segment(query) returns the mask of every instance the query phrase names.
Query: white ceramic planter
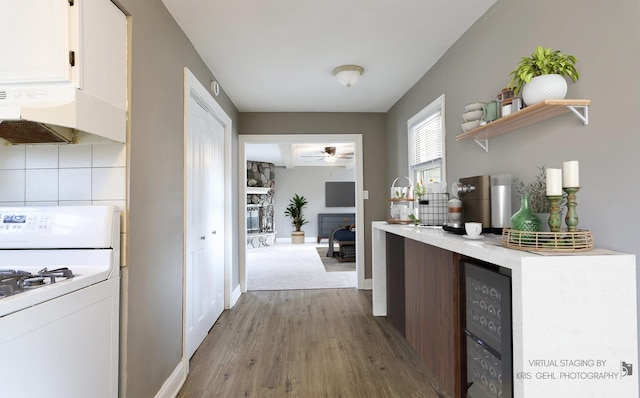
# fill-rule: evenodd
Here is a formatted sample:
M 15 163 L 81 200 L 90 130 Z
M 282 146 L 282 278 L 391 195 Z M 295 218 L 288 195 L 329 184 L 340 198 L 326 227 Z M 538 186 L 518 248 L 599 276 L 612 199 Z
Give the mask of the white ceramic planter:
M 563 76 L 556 74 L 548 74 L 550 75 L 535 76 L 529 83 L 525 84 L 522 90 L 522 98 L 525 104 L 532 105 L 547 99 L 564 99 L 567 93 L 567 82 Z

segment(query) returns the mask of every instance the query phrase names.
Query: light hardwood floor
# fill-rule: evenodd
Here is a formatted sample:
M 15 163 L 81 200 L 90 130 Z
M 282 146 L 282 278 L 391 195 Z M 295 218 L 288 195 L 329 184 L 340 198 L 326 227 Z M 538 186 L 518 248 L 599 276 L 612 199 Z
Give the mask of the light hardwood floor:
M 178 397 L 333 397 L 442 397 L 424 365 L 408 345 L 406 341 L 384 318 L 371 316 L 371 292 L 354 289 L 326 289 L 321 290 L 255 291 L 244 294 L 234 308 L 224 312 L 190 362 L 190 373 Z

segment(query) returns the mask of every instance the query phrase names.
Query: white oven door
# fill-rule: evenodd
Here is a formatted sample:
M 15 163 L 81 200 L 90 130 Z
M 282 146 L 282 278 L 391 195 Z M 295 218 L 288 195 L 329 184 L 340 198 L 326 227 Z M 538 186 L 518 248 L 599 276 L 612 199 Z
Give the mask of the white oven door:
M 119 277 L 108 280 L 0 318 L 0 373 L 4 381 L 0 390 L 0 396 L 9 398 L 22 397 L 62 397 L 66 398 L 105 397 L 118 397 Z

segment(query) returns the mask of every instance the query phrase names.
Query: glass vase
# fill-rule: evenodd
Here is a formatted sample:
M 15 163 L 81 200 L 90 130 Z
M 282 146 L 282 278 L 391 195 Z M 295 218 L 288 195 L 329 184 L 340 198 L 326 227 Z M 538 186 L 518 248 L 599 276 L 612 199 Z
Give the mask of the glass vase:
M 541 220 L 539 216 L 530 208 L 529 199 L 528 195 L 521 198 L 521 206 L 519 211 L 514 214 L 511 218 L 511 228 L 514 230 L 520 231 L 539 232 L 541 229 Z

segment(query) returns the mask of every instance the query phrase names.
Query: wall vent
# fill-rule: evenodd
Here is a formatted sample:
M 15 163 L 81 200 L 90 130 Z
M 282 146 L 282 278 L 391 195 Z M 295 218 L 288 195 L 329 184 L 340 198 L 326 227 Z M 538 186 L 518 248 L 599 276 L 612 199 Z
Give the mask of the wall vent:
M 3 90 L 0 90 L 0 100 L 6 100 L 7 96 L 7 92 Z

